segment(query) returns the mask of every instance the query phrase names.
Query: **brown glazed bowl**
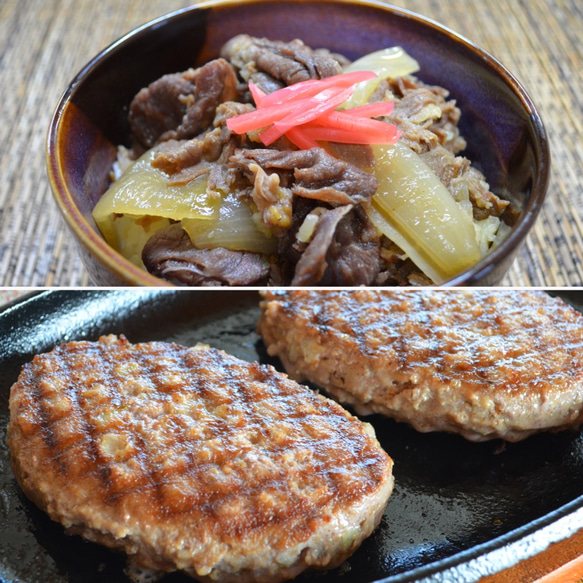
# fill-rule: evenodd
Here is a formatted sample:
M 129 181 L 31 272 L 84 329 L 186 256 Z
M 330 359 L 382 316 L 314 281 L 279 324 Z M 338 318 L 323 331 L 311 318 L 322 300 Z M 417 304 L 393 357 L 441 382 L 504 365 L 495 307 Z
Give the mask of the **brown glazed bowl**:
M 227 40 L 240 33 L 286 40 L 300 38 L 309 45 L 328 48 L 352 59 L 388 46 L 400 45 L 420 63 L 419 77 L 427 83 L 441 85 L 449 89 L 462 111 L 461 131 L 468 141 L 467 156 L 484 172 L 494 191 L 505 193 L 520 213 L 512 231 L 498 248 L 476 265 L 448 281 L 447 285 L 497 285 L 504 276 L 541 209 L 548 185 L 550 162 L 548 141 L 542 121 L 530 97 L 515 77 L 494 58 L 468 40 L 424 17 L 371 0 L 215 0 L 172 13 L 134 30 L 104 50 L 88 63 L 73 80 L 60 100 L 49 129 L 47 149 L 48 172 L 55 198 L 68 226 L 78 241 L 82 258 L 94 282 L 99 285 L 166 285 L 163 281 L 137 268 L 107 245 L 92 219 L 91 211 L 108 186 L 109 174 L 118 143 L 129 145 L 127 114 L 129 102 L 140 89 L 165 73 L 181 71 L 214 58 Z

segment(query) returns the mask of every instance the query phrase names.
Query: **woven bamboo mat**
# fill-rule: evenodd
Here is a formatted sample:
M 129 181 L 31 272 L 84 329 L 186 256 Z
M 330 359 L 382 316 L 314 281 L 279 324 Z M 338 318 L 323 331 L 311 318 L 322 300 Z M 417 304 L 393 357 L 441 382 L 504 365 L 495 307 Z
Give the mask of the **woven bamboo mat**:
M 66 231 L 50 192 L 45 170 L 44 151 L 46 134 L 51 115 L 61 94 L 72 77 L 97 52 L 134 27 L 167 12 L 191 4 L 186 0 L 125 0 L 0 0 L 0 166 L 0 286 L 84 286 L 90 283 L 78 256 L 75 243 Z M 394 4 L 428 16 L 463 34 L 496 56 L 522 81 L 540 109 L 550 136 L 554 165 L 547 203 L 525 246 L 503 284 L 511 286 L 583 286 L 583 115 L 583 85 L 581 71 L 583 56 L 583 9 L 580 0 L 468 0 L 462 4 L 440 0 L 394 0 Z

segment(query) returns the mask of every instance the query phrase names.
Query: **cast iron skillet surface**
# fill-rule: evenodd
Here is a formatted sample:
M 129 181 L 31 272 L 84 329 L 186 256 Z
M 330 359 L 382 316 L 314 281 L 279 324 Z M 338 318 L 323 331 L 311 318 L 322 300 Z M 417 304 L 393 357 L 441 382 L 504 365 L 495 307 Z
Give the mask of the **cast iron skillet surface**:
M 514 562 L 540 549 L 540 539 L 557 523 L 567 530 L 580 526 L 583 506 L 583 435 L 579 432 L 539 435 L 517 444 L 497 442 L 474 444 L 456 436 L 443 434 L 420 434 L 405 426 L 377 416 L 370 419 L 384 448 L 395 459 L 395 490 L 379 528 L 343 566 L 328 574 L 306 574 L 296 581 L 320 583 L 339 580 L 344 583 L 425 581 L 477 581 L 468 565 L 485 556 L 490 573 L 504 557 L 503 549 L 512 548 Z M 0 316 L 0 577 L 2 581 L 37 582 L 128 582 L 124 574 L 125 559 L 113 552 L 69 535 L 25 498 L 12 475 L 6 443 L 9 391 L 24 362 L 60 343 L 78 339 L 95 339 L 103 333 L 125 334 L 130 341 L 167 340 L 189 345 L 202 341 L 247 360 L 256 359 L 279 366 L 278 362 L 269 358 L 254 328 L 259 314 L 258 293 L 247 291 L 78 290 L 45 292 L 10 306 Z M 178 573 L 166 576 L 163 583 L 185 583 L 192 580 Z M 576 305 L 583 305 L 583 296 L 572 292 L 567 299 Z M 531 545 L 515 543 L 530 537 Z

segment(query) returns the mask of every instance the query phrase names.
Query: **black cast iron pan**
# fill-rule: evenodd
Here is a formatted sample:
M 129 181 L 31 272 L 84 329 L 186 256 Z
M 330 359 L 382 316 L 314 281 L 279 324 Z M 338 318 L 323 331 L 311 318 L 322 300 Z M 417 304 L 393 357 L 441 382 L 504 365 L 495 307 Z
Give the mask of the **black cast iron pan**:
M 328 574 L 306 574 L 296 581 L 326 583 L 339 580 L 343 583 L 392 582 L 470 582 L 499 571 L 546 548 L 550 543 L 567 537 L 583 526 L 583 435 L 579 432 L 537 435 L 517 444 L 505 444 L 500 441 L 476 444 L 446 433 L 420 434 L 406 426 L 377 416 L 370 419 L 383 446 L 395 461 L 395 490 L 379 528 L 341 568 Z M 9 388 L 18 376 L 22 363 L 60 343 L 76 339 L 94 339 L 105 333 L 124 333 L 131 341 L 170 340 L 191 346 L 200 340 L 247 360 L 257 359 L 279 367 L 279 363 L 270 359 L 254 329 L 259 313 L 256 291 L 173 291 L 135 290 L 85 290 L 44 292 L 8 306 L 0 316 L 0 580 L 25 583 L 48 582 L 61 583 L 126 582 L 124 557 L 68 534 L 22 495 L 11 472 L 6 444 Z M 563 293 L 574 306 L 583 306 L 583 292 Z M 175 573 L 164 578 L 165 583 L 183 583 L 192 580 Z

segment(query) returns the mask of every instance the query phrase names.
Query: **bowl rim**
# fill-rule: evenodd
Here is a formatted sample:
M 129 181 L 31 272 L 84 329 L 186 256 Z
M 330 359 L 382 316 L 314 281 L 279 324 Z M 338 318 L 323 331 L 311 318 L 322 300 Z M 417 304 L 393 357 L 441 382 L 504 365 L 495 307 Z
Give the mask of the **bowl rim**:
M 79 70 L 61 96 L 50 122 L 45 145 L 45 156 L 51 192 L 67 225 L 72 231 L 80 245 L 103 267 L 127 285 L 154 286 L 170 286 L 171 284 L 139 268 L 112 248 L 85 218 L 78 208 L 65 180 L 59 148 L 62 138 L 61 131 L 64 115 L 76 90 L 101 62 L 104 58 L 157 27 L 196 11 L 248 4 L 269 4 L 275 0 L 205 0 L 195 5 L 175 10 L 148 21 L 134 28 L 102 49 Z M 476 285 L 478 280 L 487 277 L 512 248 L 520 247 L 534 224 L 544 203 L 550 178 L 551 155 L 548 136 L 542 119 L 532 99 L 523 85 L 497 58 L 463 35 L 431 18 L 426 17 L 410 10 L 383 3 L 379 0 L 285 0 L 291 3 L 307 3 L 361 5 L 415 21 L 424 27 L 428 27 L 455 42 L 460 43 L 483 60 L 487 67 L 495 72 L 518 99 L 527 114 L 535 135 L 535 163 L 538 170 L 534 178 L 529 198 L 517 221 L 500 245 L 476 264 L 442 283 L 443 287 L 453 286 Z M 258 289 L 264 286 L 250 286 L 251 289 Z

